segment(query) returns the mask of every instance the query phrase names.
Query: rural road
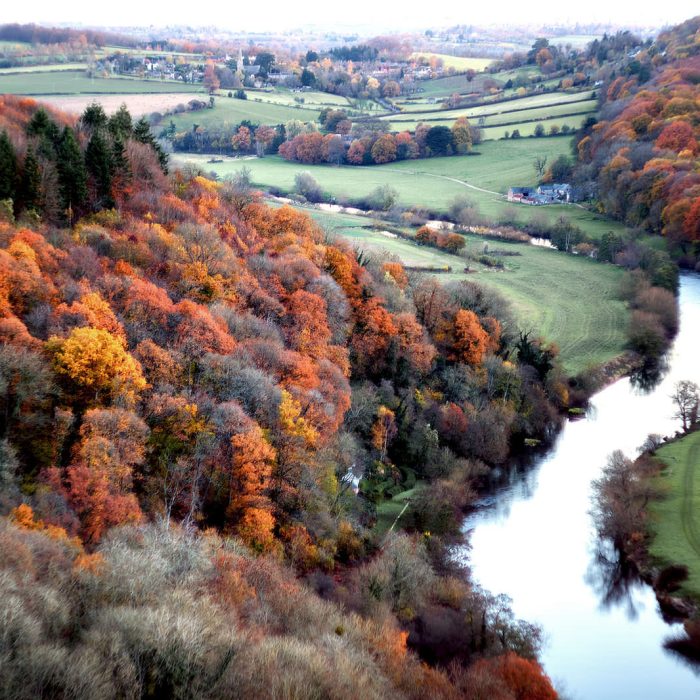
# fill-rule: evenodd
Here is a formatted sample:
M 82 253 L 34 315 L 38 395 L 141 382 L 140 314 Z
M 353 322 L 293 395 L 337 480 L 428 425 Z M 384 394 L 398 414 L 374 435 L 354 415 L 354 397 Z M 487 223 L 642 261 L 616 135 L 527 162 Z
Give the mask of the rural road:
M 406 174 L 406 173 L 414 175 L 422 175 L 435 178 L 454 182 L 467 188 L 489 194 L 495 195 L 499 197 L 505 197 L 502 193 L 497 192 L 476 186 L 465 181 L 453 177 L 416 170 L 404 170 L 392 169 L 386 168 L 387 171 Z

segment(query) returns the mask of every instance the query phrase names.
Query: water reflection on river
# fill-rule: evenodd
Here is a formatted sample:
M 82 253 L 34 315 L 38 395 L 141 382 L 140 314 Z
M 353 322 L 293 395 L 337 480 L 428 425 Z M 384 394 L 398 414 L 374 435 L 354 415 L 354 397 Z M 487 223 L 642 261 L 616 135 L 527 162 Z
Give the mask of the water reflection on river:
M 567 423 L 553 447 L 532 469 L 511 473 L 509 483 L 484 502 L 486 506 L 465 520 L 465 530 L 471 531 L 468 555 L 475 580 L 491 592 L 511 595 L 515 615 L 541 624 L 548 642 L 542 657 L 546 670 L 570 698 L 582 700 L 628 699 L 648 700 L 700 698 L 700 677 L 697 670 L 663 647 L 663 641 L 680 628 L 663 622 L 652 590 L 622 570 L 614 554 L 598 544 L 589 513 L 592 481 L 598 477 L 611 451 L 621 449 L 632 457 L 649 433 L 672 434 L 679 426 L 671 418 L 674 410 L 670 397 L 674 382 L 687 378 L 700 383 L 700 276 L 683 276 L 681 290 L 681 330 L 670 355 L 666 377 L 649 391 L 624 378 L 595 396 L 586 419 Z

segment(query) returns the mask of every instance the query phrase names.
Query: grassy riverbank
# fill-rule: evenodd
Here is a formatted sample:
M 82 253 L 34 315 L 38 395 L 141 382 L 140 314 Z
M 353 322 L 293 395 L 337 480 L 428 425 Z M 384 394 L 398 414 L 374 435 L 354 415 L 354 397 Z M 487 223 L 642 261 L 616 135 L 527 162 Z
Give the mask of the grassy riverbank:
M 667 491 L 665 497 L 653 503 L 650 509 L 652 537 L 649 552 L 652 559 L 664 565 L 681 564 L 688 566 L 689 577 L 682 585 L 682 592 L 700 600 L 700 472 L 700 431 L 696 431 L 657 450 L 657 457 L 667 466 L 658 478 L 660 486 Z

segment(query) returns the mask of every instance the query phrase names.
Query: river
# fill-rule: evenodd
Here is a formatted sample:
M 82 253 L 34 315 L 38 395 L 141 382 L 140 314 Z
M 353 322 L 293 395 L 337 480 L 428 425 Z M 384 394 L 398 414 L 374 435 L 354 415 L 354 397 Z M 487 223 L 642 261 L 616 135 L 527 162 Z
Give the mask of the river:
M 475 580 L 490 592 L 510 595 L 515 615 L 543 626 L 546 642 L 541 658 L 545 669 L 566 698 L 574 700 L 661 700 L 700 699 L 700 672 L 663 647 L 663 641 L 683 628 L 663 622 L 652 588 L 640 581 L 615 582 L 615 557 L 601 557 L 591 516 L 591 484 L 600 474 L 610 453 L 619 448 L 632 457 L 650 432 L 671 435 L 681 426 L 672 417 L 674 410 L 670 397 L 675 381 L 688 378 L 700 384 L 700 275 L 682 275 L 680 295 L 681 329 L 669 354 L 668 374 L 650 391 L 641 390 L 628 378 L 621 379 L 594 396 L 586 418 L 566 423 L 551 450 L 526 470 L 513 470 L 505 485 L 497 488 L 463 524 L 469 534 L 470 547 L 465 551 Z

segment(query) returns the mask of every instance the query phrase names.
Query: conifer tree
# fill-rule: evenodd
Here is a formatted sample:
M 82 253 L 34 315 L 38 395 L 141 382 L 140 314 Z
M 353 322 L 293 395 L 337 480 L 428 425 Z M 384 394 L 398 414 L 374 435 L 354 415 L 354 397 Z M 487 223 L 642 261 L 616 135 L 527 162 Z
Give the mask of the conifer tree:
M 20 187 L 20 198 L 21 207 L 26 210 L 37 210 L 39 206 L 41 191 L 41 175 L 37 158 L 33 147 L 29 145 L 25 157 L 23 170 Z
M 59 185 L 65 211 L 80 208 L 85 202 L 87 198 L 87 177 L 84 160 L 73 130 L 65 126 L 60 139 L 57 167 L 58 165 Z
M 59 128 L 44 109 L 40 107 L 33 115 L 26 128 L 27 136 L 34 136 L 39 138 L 38 155 L 49 160 L 56 160 L 61 136 Z
M 100 130 L 95 129 L 92 134 L 85 153 L 85 165 L 88 173 L 92 177 L 97 195 L 101 206 L 109 207 L 113 205 L 111 198 L 111 189 L 113 165 L 111 152 Z
M 91 133 L 102 130 L 107 127 L 108 122 L 108 118 L 101 104 L 94 102 L 85 108 L 80 120 L 80 126 L 84 129 Z
M 133 128 L 132 118 L 125 104 L 122 104 L 118 110 L 109 118 L 108 129 L 113 138 L 121 140 L 123 142 L 132 136 Z
M 153 148 L 158 158 L 161 169 L 167 174 L 168 170 L 168 157 L 151 133 L 150 127 L 146 119 L 142 117 L 134 126 L 133 135 L 134 139 Z
M 6 199 L 10 199 L 14 200 L 16 196 L 17 174 L 17 158 L 12 144 L 5 130 L 0 133 L 0 200 Z

